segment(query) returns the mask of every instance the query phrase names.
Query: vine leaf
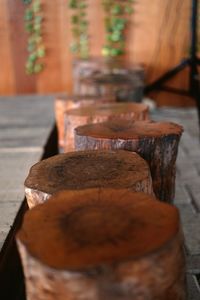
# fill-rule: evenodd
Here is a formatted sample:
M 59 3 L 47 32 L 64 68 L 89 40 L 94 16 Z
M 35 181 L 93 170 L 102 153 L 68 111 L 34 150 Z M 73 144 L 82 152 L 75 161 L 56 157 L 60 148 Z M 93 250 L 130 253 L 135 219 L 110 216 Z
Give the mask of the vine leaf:
M 46 53 L 46 50 L 43 44 L 42 27 L 43 18 L 41 1 L 39 0 L 23 0 L 23 2 L 29 7 L 25 10 L 24 19 L 25 25 L 25 29 L 28 34 L 27 47 L 28 55 L 27 60 L 25 65 L 26 73 L 30 75 L 40 73 L 44 68 L 44 63 L 40 61 L 41 59 L 45 57 Z

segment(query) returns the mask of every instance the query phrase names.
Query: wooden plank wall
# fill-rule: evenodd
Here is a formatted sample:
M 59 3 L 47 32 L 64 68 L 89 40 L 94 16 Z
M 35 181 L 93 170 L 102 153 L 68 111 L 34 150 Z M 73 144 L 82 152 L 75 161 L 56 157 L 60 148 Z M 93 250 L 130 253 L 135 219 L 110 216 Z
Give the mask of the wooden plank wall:
M 7 95 L 11 94 L 60 92 L 65 91 L 70 92 L 72 88 L 72 77 L 71 79 L 72 68 L 71 63 L 73 58 L 69 50 L 69 46 L 71 38 L 69 18 L 70 20 L 70 13 L 67 7 L 67 0 L 43 1 L 44 19 L 44 39 L 47 50 L 47 55 L 45 59 L 46 67 L 44 71 L 38 75 L 27 76 L 24 70 L 24 66 L 26 58 L 26 40 L 27 36 L 24 30 L 24 25 L 23 16 L 25 7 L 21 0 L 0 0 L 0 61 L 0 94 Z M 131 18 L 132 25 L 128 33 L 127 60 L 131 63 L 141 63 L 145 65 L 146 69 L 146 80 L 148 84 L 153 81 L 168 70 L 180 62 L 182 58 L 188 55 L 189 43 L 189 24 L 190 18 L 191 0 L 135 0 L 135 12 Z M 99 56 L 101 47 L 104 39 L 103 22 L 103 15 L 101 7 L 101 0 L 88 0 L 90 5 L 89 14 L 89 20 L 92 25 L 90 29 L 91 45 L 91 55 Z M 161 105 L 163 104 L 178 105 L 190 105 L 194 102 L 188 98 L 161 92 L 155 92 L 150 95 Z M 183 70 L 173 81 L 170 82 L 170 86 L 176 87 L 187 88 L 188 81 L 187 70 Z

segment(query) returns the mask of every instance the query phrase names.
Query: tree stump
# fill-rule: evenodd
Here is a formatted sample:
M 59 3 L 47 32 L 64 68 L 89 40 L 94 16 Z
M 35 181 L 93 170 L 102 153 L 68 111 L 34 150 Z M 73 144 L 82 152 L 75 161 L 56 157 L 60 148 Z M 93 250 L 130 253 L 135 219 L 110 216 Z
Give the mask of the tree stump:
M 73 80 L 74 92 L 80 94 L 84 95 L 85 93 L 93 95 L 99 95 L 107 97 L 113 96 L 118 101 L 126 102 L 128 101 L 137 102 L 141 102 L 143 96 L 144 78 L 145 77 L 144 70 L 144 66 L 135 64 L 131 65 L 124 62 L 124 60 L 114 58 L 114 59 L 105 60 L 98 58 L 87 60 L 79 60 L 75 62 L 73 70 Z
M 26 213 L 22 227 L 17 236 L 17 242 L 23 265 L 25 275 L 28 300 L 134 300 L 186 300 L 185 269 L 185 259 L 183 249 L 183 243 L 178 212 L 174 206 L 158 201 L 154 198 L 144 193 L 133 193 L 126 189 L 118 190 L 97 188 L 78 191 L 64 191 L 60 192 L 45 203 L 34 208 Z
M 179 142 L 183 129 L 180 125 L 173 123 L 165 122 L 143 121 L 139 121 L 131 122 L 123 120 L 117 120 L 119 121 L 106 122 L 99 124 L 91 124 L 79 127 L 75 129 L 75 144 L 76 150 L 97 149 L 122 149 L 136 152 L 147 161 L 150 167 L 154 192 L 157 198 L 164 201 L 172 202 L 174 198 L 176 168 L 175 164 L 176 160 Z
M 148 106 L 144 104 L 138 103 L 105 103 L 105 104 L 87 107 L 83 107 L 75 109 L 69 110 L 65 113 L 65 129 L 66 127 L 64 152 L 73 151 L 75 147 L 74 142 L 74 129 L 79 126 L 91 123 L 97 123 L 109 120 L 113 120 L 117 118 L 121 118 L 131 120 L 145 120 L 149 118 L 149 114 Z
M 100 96 L 100 92 L 99 91 L 96 87 L 96 85 L 92 84 L 89 85 L 84 83 L 85 80 L 90 77 L 97 72 L 98 73 L 102 68 L 104 64 L 104 60 L 100 57 L 92 57 L 88 59 L 75 59 L 73 62 L 73 73 L 72 71 L 73 79 L 73 92 L 76 94 L 83 95 L 87 94 L 94 96 Z
M 141 69 L 132 69 L 122 68 L 115 71 L 119 72 L 107 72 L 109 73 L 100 72 L 95 74 L 91 74 L 91 76 L 84 81 L 88 81 L 88 86 L 96 86 L 97 91 L 100 91 L 100 94 L 104 96 L 109 96 L 111 95 L 116 98 L 117 101 L 128 102 L 141 102 L 143 97 L 144 81 L 144 69 L 140 68 Z
M 61 96 L 55 99 L 54 108 L 55 112 L 55 116 L 58 133 L 58 140 L 59 152 L 62 153 L 64 148 L 64 113 L 68 110 L 84 106 L 94 105 L 97 103 L 101 103 L 114 102 L 114 99 L 110 98 L 97 97 L 88 95 L 82 96 L 74 95 L 70 95 L 72 96 Z
M 81 151 L 57 155 L 49 158 L 37 163 L 31 168 L 28 176 L 25 181 L 25 192 L 29 208 L 41 203 L 48 199 L 51 195 L 58 191 L 66 189 L 73 190 L 90 188 L 94 187 L 127 188 L 134 191 L 142 191 L 151 194 L 153 194 L 151 177 L 149 167 L 148 165 L 138 154 L 120 150 L 108 151 L 95 151 Z

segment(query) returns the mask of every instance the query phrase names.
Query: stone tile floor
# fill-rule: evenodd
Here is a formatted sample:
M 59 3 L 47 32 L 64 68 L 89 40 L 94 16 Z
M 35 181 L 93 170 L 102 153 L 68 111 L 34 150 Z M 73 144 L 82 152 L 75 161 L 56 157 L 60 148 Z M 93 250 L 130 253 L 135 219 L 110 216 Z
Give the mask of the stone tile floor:
M 35 163 L 40 160 L 43 154 L 45 145 L 54 124 L 54 111 L 53 106 L 54 100 L 54 96 L 37 96 L 31 95 L 29 96 L 7 97 L 0 97 L 0 251 L 13 224 L 16 216 L 21 206 L 24 196 L 24 180 L 26 177 L 31 166 Z
M 160 109 L 152 110 L 152 119 L 157 120 L 165 120 L 175 122 L 182 125 L 185 129 L 180 141 L 176 167 L 177 167 L 175 200 L 174 203 L 179 209 L 181 217 L 183 229 L 185 237 L 185 246 L 187 257 L 187 276 L 189 293 L 188 298 L 190 300 L 200 300 L 200 137 L 198 123 L 197 112 L 195 108 L 182 109 L 162 108 Z

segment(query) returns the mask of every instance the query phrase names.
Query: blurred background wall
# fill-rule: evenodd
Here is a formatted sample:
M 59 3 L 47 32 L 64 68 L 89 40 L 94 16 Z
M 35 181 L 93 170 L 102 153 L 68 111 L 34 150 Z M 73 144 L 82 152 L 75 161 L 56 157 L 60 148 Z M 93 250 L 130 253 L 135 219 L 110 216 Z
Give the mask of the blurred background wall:
M 0 95 L 6 95 L 32 93 L 70 92 L 72 88 L 72 65 L 73 57 L 69 50 L 69 45 L 71 40 L 70 23 L 70 14 L 66 0 L 43 0 L 44 27 L 43 34 L 44 41 L 47 51 L 45 59 L 45 69 L 39 75 L 26 75 L 24 66 L 27 54 L 27 35 L 24 30 L 24 14 L 25 6 L 21 0 L 0 0 Z M 177 64 L 185 57 L 187 57 L 189 50 L 189 37 L 191 0 L 136 0 L 134 6 L 134 12 L 131 18 L 131 27 L 128 33 L 127 54 L 127 61 L 134 64 L 140 63 L 145 65 L 146 75 L 146 82 L 150 83 L 171 68 Z M 90 6 L 89 11 L 90 33 L 90 39 L 91 54 L 95 56 L 100 56 L 102 50 L 100 50 L 104 40 L 103 19 L 103 13 L 101 7 L 101 0 L 88 0 Z M 163 104 L 185 106 L 193 104 L 193 101 L 189 98 L 162 92 L 154 92 L 150 96 L 156 100 L 159 105 Z M 183 88 L 187 89 L 188 78 L 186 69 L 169 82 L 170 86 Z

